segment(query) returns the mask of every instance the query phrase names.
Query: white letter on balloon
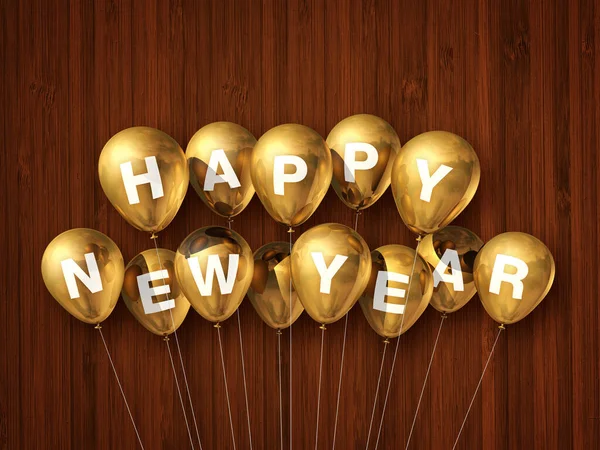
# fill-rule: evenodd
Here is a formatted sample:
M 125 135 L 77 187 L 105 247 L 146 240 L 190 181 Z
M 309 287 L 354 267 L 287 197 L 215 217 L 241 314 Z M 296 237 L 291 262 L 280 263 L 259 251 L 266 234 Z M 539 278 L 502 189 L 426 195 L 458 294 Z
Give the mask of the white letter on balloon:
M 155 287 L 150 286 L 150 281 L 163 280 L 169 278 L 168 270 L 159 270 L 138 276 L 137 279 L 138 287 L 143 307 L 145 314 L 151 314 L 171 309 L 175 307 L 175 300 L 168 300 L 156 303 L 152 301 L 152 296 L 165 295 L 171 293 L 169 285 L 165 284 Z
M 385 302 L 385 296 L 391 296 L 401 298 L 405 297 L 406 293 L 405 289 L 393 288 L 388 287 L 388 281 L 400 282 L 401 283 L 408 284 L 410 280 L 408 276 L 403 274 L 393 272 L 379 271 L 377 277 L 373 299 L 373 309 L 381 311 L 396 314 L 404 314 L 405 305 L 398 305 Z
M 61 261 L 61 265 L 64 277 L 68 290 L 71 299 L 79 298 L 80 296 L 77 284 L 75 277 L 76 277 L 89 289 L 91 293 L 96 293 L 102 291 L 103 288 L 100 273 L 95 258 L 94 253 L 86 253 L 84 256 L 88 268 L 89 276 L 85 273 L 75 261 L 71 259 Z
M 214 185 L 218 183 L 228 183 L 231 188 L 237 188 L 241 186 L 240 182 L 223 149 L 212 150 L 204 185 L 204 191 L 214 191 Z M 219 165 L 222 167 L 223 174 L 218 176 L 217 172 Z
M 460 266 L 460 260 L 457 251 L 452 249 L 447 249 L 442 256 L 434 271 L 434 287 L 437 287 L 440 282 L 452 283 L 455 291 L 464 291 L 464 285 L 462 273 Z M 446 271 L 449 263 L 451 270 L 451 274 L 446 274 Z
M 137 190 L 137 186 L 145 184 L 150 184 L 153 199 L 163 197 L 164 193 L 160 173 L 158 167 L 157 161 L 155 156 L 145 157 L 145 161 L 148 172 L 143 174 L 135 175 L 133 173 L 132 163 L 128 162 L 122 163 L 120 166 L 122 177 L 128 200 L 130 204 L 139 204 L 140 202 Z
M 315 265 L 321 277 L 320 288 L 320 292 L 326 294 L 330 294 L 331 284 L 333 278 L 348 258 L 348 256 L 340 255 L 336 255 L 328 268 L 324 260 L 324 256 L 322 252 L 310 252 Z
M 495 261 L 490 282 L 489 292 L 499 295 L 502 281 L 512 284 L 513 288 L 512 298 L 522 300 L 523 288 L 524 288 L 522 280 L 528 275 L 528 265 L 521 259 L 511 256 L 502 254 L 498 254 Z M 515 274 L 505 273 L 505 266 L 511 266 L 517 269 Z
M 215 274 L 219 285 L 221 295 L 231 294 L 233 288 L 237 273 L 239 261 L 239 254 L 230 254 L 228 262 L 228 272 L 226 277 L 218 254 L 208 255 L 206 270 L 206 279 L 203 277 L 197 257 L 192 257 L 188 258 L 188 263 L 193 276 L 200 293 L 203 296 L 210 296 L 212 292 L 212 285 Z
M 451 167 L 441 164 L 434 174 L 430 176 L 428 165 L 428 161 L 423 159 L 416 159 L 418 170 L 422 183 L 422 187 L 420 197 L 422 201 L 430 202 L 433 188 L 447 175 L 452 171 Z
M 284 195 L 284 184 L 287 183 L 299 182 L 305 178 L 308 172 L 308 168 L 306 162 L 298 156 L 292 155 L 284 155 L 274 157 L 273 179 L 274 187 L 274 193 L 277 195 Z M 295 173 L 285 174 L 285 165 L 294 165 L 296 169 Z
M 369 143 L 358 142 L 354 143 L 348 143 L 345 145 L 344 164 L 345 181 L 355 183 L 355 170 L 367 170 L 374 167 L 378 161 L 378 154 L 376 148 Z M 361 152 L 366 153 L 367 157 L 365 161 L 356 161 L 356 152 Z

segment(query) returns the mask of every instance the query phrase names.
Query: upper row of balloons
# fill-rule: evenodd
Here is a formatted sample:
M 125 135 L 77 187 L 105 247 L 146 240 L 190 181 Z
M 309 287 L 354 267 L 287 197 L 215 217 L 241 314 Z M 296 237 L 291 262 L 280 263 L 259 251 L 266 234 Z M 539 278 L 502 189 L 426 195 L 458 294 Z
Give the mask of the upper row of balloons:
M 239 125 L 228 122 L 210 123 L 195 133 L 184 152 L 176 141 L 162 131 L 146 127 L 135 127 L 123 130 L 110 139 L 101 152 L 98 169 L 102 188 L 119 213 L 134 227 L 155 235 L 169 225 L 180 208 L 190 182 L 204 203 L 216 213 L 229 219 L 238 214 L 247 206 L 255 192 L 270 215 L 278 222 L 293 228 L 306 221 L 318 207 L 331 184 L 339 197 L 347 206 L 357 211 L 367 208 L 376 202 L 390 185 L 401 218 L 411 231 L 421 236 L 434 232 L 446 226 L 465 208 L 475 194 L 480 178 L 479 160 L 471 145 L 461 137 L 445 131 L 431 131 L 416 136 L 402 147 L 395 131 L 386 121 L 373 115 L 359 114 L 344 119 L 333 128 L 325 141 L 315 130 L 299 124 L 286 124 L 272 128 L 257 140 L 249 131 Z M 149 188 L 137 188 L 147 184 Z

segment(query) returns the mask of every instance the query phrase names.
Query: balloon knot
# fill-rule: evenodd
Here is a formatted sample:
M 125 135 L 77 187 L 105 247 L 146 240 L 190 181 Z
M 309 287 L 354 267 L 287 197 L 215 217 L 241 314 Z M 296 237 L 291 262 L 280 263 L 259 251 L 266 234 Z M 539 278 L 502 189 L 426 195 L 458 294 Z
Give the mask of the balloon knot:
M 276 332 L 277 335 L 282 335 L 282 333 L 281 329 L 277 329 Z
M 152 233 L 150 237 L 150 239 L 154 240 L 158 238 L 158 235 L 153 232 Z
M 102 328 L 101 324 L 99 322 L 94 328 L 98 330 L 101 330 Z
M 319 327 L 321 330 L 326 330 L 326 326 L 327 325 L 323 324 Z
M 423 236 L 422 235 L 418 235 L 416 239 L 417 242 L 420 242 L 423 238 Z
M 390 343 L 390 342 L 389 338 L 387 338 L 382 342 L 386 345 Z
M 170 340 L 168 336 L 169 335 L 164 335 L 163 339 L 166 343 L 167 342 Z
M 292 229 L 294 228 L 292 228 L 291 225 L 287 231 L 289 233 L 293 233 L 296 231 Z
M 218 322 L 214 324 L 214 328 L 218 328 L 217 329 L 221 328 L 221 326 L 219 322 Z
M 446 313 L 444 313 L 446 312 L 442 313 L 441 317 L 443 318 L 441 319 L 446 319 L 448 317 Z
M 501 330 L 505 330 L 505 326 L 504 324 L 500 324 L 498 328 Z

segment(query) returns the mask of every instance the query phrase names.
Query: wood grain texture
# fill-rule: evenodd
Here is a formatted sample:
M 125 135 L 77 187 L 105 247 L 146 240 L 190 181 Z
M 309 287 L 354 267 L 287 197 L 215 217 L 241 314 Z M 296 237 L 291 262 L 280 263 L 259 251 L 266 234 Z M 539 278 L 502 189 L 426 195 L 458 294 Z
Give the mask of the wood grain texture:
M 160 128 L 185 146 L 195 131 L 207 123 L 225 119 L 245 126 L 258 137 L 276 124 L 299 121 L 325 136 L 340 119 L 363 111 L 389 120 L 403 142 L 424 131 L 442 128 L 465 137 L 477 150 L 482 170 L 478 194 L 456 223 L 476 231 L 485 241 L 506 230 L 532 233 L 548 245 L 556 260 L 556 280 L 549 295 L 536 311 L 502 335 L 459 444 L 459 449 L 600 449 L 600 267 L 598 263 L 600 200 L 600 4 L 595 0 L 420 1 L 398 0 L 221 0 L 122 0 L 0 0 L 1 102 L 1 253 L 5 257 L 0 277 L 0 449 L 134 449 L 138 444 L 97 332 L 69 316 L 45 291 L 39 268 L 44 247 L 56 235 L 72 227 L 92 227 L 109 235 L 120 247 L 126 260 L 152 246 L 148 236 L 129 227 L 104 196 L 97 175 L 97 160 L 104 143 L 119 130 L 136 124 Z M 496 327 L 476 299 L 446 321 L 410 446 L 414 449 L 450 449 L 495 337 Z M 190 448 L 164 342 L 142 329 L 121 301 L 103 329 L 147 450 Z M 216 332 L 209 324 L 192 311 L 178 333 L 204 449 L 232 449 Z M 364 449 L 383 345 L 356 307 L 350 313 L 336 449 Z M 240 308 L 254 449 L 279 448 L 277 377 L 277 338 L 245 301 Z M 379 449 L 404 448 L 440 317 L 430 308 L 402 339 Z M 296 449 L 314 449 L 320 329 L 304 314 L 293 328 L 293 442 Z M 326 333 L 319 448 L 331 448 L 344 322 L 331 325 Z M 401 222 L 389 191 L 359 219 L 359 231 L 372 249 L 391 242 L 414 246 L 413 238 Z M 243 392 L 237 322 L 235 316 L 222 327 L 237 449 L 249 448 Z M 160 245 L 174 250 L 188 233 L 201 226 L 224 223 L 190 190 L 175 221 L 159 238 Z M 272 221 L 256 197 L 233 225 L 255 249 L 267 242 L 287 239 L 286 230 Z M 330 191 L 318 211 L 298 232 L 323 222 L 353 223 L 353 214 Z M 288 392 L 289 337 L 282 336 L 284 392 Z M 285 443 L 289 445 L 288 395 L 283 396 Z M 392 361 L 387 357 L 382 382 L 387 383 Z

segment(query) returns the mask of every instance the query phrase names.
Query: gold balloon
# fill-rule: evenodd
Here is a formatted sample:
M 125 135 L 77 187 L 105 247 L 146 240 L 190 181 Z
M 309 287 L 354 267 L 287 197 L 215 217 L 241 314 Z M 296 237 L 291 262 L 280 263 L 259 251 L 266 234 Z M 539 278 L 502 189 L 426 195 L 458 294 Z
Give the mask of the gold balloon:
M 47 247 L 43 255 L 41 267 L 43 280 L 48 290 L 61 306 L 77 319 L 90 324 L 98 324 L 105 320 L 112 312 L 118 300 L 124 276 L 124 263 L 120 250 L 112 240 L 103 234 L 95 230 L 84 228 L 77 228 L 65 232 L 53 239 Z M 75 278 L 80 296 L 72 299 L 69 293 L 62 267 L 61 261 L 72 259 L 87 275 L 91 275 L 84 255 L 92 253 L 97 265 L 100 277 L 102 290 L 92 293 L 82 282 Z
M 548 248 L 538 239 L 526 233 L 514 232 L 508 232 L 496 236 L 484 245 L 475 259 L 474 272 L 475 285 L 482 303 L 488 314 L 497 322 L 503 325 L 515 323 L 527 316 L 545 297 L 551 288 L 555 274 L 554 260 Z M 500 285 L 499 294 L 490 292 L 490 286 L 494 265 L 499 254 L 521 259 L 528 267 L 528 273 L 522 281 L 522 299 L 513 299 L 513 285 L 505 280 Z M 504 268 L 505 272 L 511 274 L 519 273 L 514 266 L 507 264 Z
M 304 309 L 295 290 L 291 285 L 290 272 L 290 252 L 289 243 L 283 242 L 273 242 L 263 246 L 254 253 L 254 272 L 252 282 L 247 294 L 256 311 L 264 322 L 271 327 L 278 330 L 288 327 L 296 321 Z M 292 306 L 290 314 L 290 304 Z
M 415 250 L 401 245 L 387 245 L 378 248 L 372 252 L 372 267 L 368 286 L 359 300 L 361 308 L 368 322 L 375 332 L 385 338 L 395 338 L 409 330 L 426 309 L 433 290 L 433 279 L 431 270 L 428 264 L 419 256 L 415 259 Z M 403 289 L 408 292 L 405 298 L 386 296 L 384 302 L 396 305 L 405 305 L 404 314 L 397 314 L 373 309 L 373 301 L 377 277 L 380 271 L 399 273 L 409 277 L 410 291 L 407 284 L 390 281 L 386 282 L 389 288 Z M 410 273 L 414 265 L 414 272 Z
M 156 233 L 168 226 L 178 211 L 187 191 L 189 177 L 185 155 L 175 140 L 160 130 L 147 127 L 134 127 L 123 130 L 112 137 L 105 145 L 100 155 L 98 169 L 101 186 L 109 200 L 117 210 L 132 226 L 143 231 Z M 139 203 L 130 204 L 121 173 L 121 164 L 131 162 L 134 175 L 148 173 L 145 157 L 155 157 L 160 174 L 164 195 L 153 200 L 150 184 L 137 185 Z
M 248 205 L 255 192 L 250 176 L 250 158 L 257 139 L 242 126 L 228 122 L 216 122 L 205 126 L 195 133 L 188 145 L 186 151 L 186 156 L 188 160 L 190 181 L 196 192 L 208 207 L 217 214 L 223 217 L 229 218 L 237 215 Z M 226 182 L 216 183 L 212 191 L 205 191 L 204 187 L 207 174 L 209 170 L 209 164 L 213 151 L 219 149 L 223 150 L 241 186 L 233 188 Z M 223 173 L 219 164 L 219 175 Z
M 434 286 L 430 304 L 438 311 L 444 313 L 451 313 L 460 309 L 475 295 L 476 291 L 473 274 L 473 267 L 475 258 L 483 243 L 477 235 L 468 229 L 456 226 L 449 226 L 424 237 L 419 246 L 419 254 L 430 266 L 433 274 L 441 259 L 447 249 L 455 250 L 458 255 L 463 283 L 463 291 L 456 291 L 452 282 L 440 281 L 437 287 Z M 447 264 L 446 274 L 451 274 L 451 265 Z
M 472 199 L 478 187 L 480 176 L 480 167 L 478 157 L 469 143 L 457 135 L 442 131 L 432 131 L 418 135 L 405 144 L 396 158 L 392 169 L 391 180 L 392 192 L 401 218 L 411 231 L 420 235 L 432 233 L 446 226 L 460 214 Z M 421 193 L 423 185 L 417 165 L 417 159 L 427 160 L 429 174 L 432 178 L 442 164 L 453 169 L 432 188 L 430 201 L 422 200 Z
M 137 320 L 148 330 L 157 335 L 164 336 L 171 334 L 180 327 L 190 309 L 190 304 L 180 290 L 175 274 L 174 266 L 175 252 L 160 248 L 146 250 L 135 256 L 126 267 L 122 295 L 127 307 Z M 167 270 L 168 278 L 148 282 L 148 286 L 156 288 L 167 284 L 170 290 L 169 294 L 163 294 L 152 297 L 152 303 L 158 303 L 172 300 L 176 303 L 174 308 L 149 314 L 145 313 L 140 295 L 137 277 L 141 275 L 162 270 Z
M 293 247 L 291 256 L 292 262 L 292 278 L 293 284 L 303 305 L 307 312 L 314 320 L 323 325 L 332 323 L 340 319 L 352 308 L 367 285 L 369 279 L 371 267 L 371 256 L 367 244 L 357 232 L 346 226 L 334 223 L 329 223 L 316 226 L 302 234 Z M 332 279 L 329 293 L 321 293 L 321 276 L 310 253 L 321 252 L 326 266 L 330 267 L 336 255 L 348 256 Z
M 227 319 L 234 313 L 241 303 L 252 281 L 254 263 L 251 249 L 241 235 L 224 227 L 212 226 L 198 229 L 185 238 L 179 247 L 175 259 L 175 271 L 182 292 L 197 312 L 206 319 L 217 324 Z M 232 291 L 228 294 L 222 294 L 216 275 L 213 277 L 210 295 L 202 295 L 191 272 L 188 262 L 188 258 L 197 258 L 203 279 L 207 279 L 207 267 L 210 255 L 217 255 L 225 276 L 227 280 L 229 269 L 229 255 L 239 254 L 239 260 Z
M 305 126 L 297 124 L 285 124 L 273 128 L 265 133 L 258 141 L 253 151 L 250 166 L 252 182 L 259 198 L 270 215 L 278 222 L 291 227 L 297 226 L 305 222 L 314 212 L 324 197 L 330 184 L 332 175 L 332 162 L 330 150 L 321 136 L 313 130 Z M 307 174 L 301 181 L 285 183 L 284 188 L 284 195 L 275 195 L 274 184 L 274 165 L 275 157 L 284 155 L 289 156 L 296 156 L 302 159 L 307 165 Z M 290 171 L 290 166 L 285 168 Z
M 389 186 L 393 162 L 401 147 L 400 141 L 392 126 L 379 117 L 367 114 L 356 114 L 341 121 L 331 130 L 326 141 L 331 151 L 333 163 L 333 172 L 332 185 L 339 198 L 349 207 L 358 211 L 365 209 L 377 201 Z M 350 143 L 366 143 L 372 145 L 377 150 L 378 160 L 374 167 L 366 170 L 355 170 L 355 182 L 346 181 L 345 170 L 345 160 L 346 146 Z M 364 160 L 365 153 L 361 152 L 360 161 Z

